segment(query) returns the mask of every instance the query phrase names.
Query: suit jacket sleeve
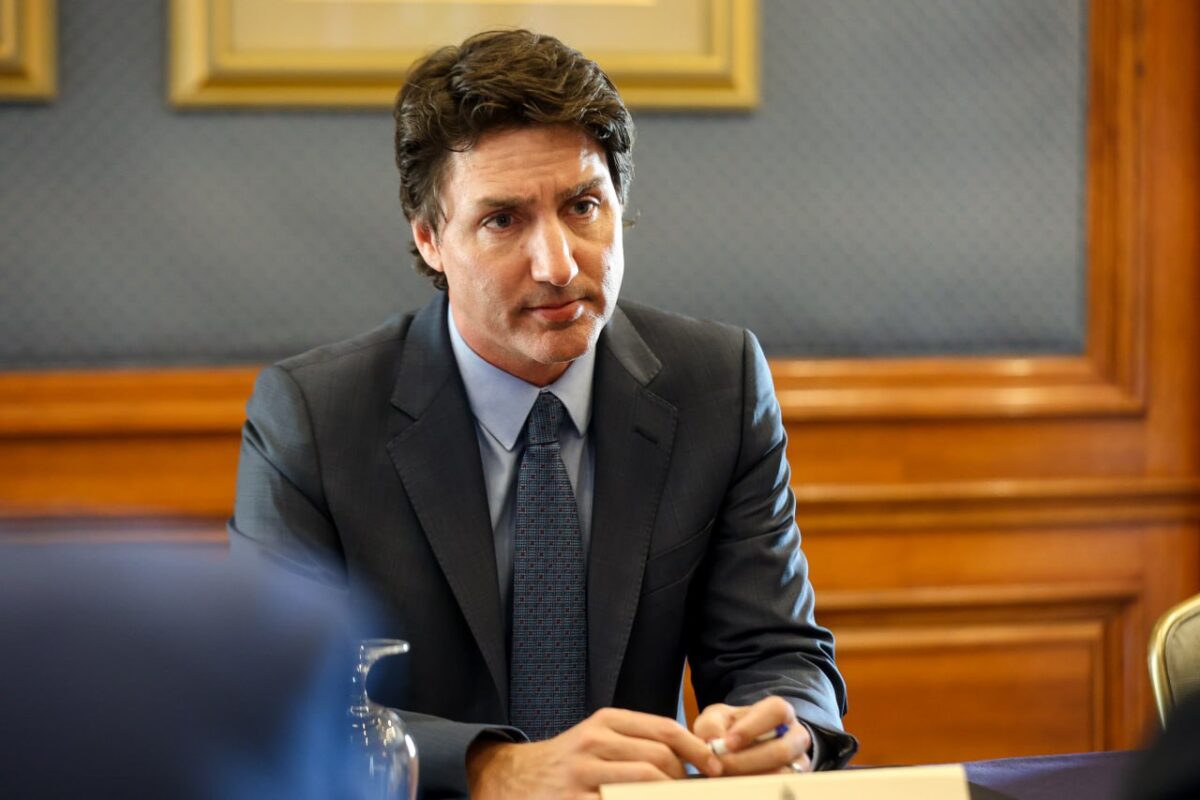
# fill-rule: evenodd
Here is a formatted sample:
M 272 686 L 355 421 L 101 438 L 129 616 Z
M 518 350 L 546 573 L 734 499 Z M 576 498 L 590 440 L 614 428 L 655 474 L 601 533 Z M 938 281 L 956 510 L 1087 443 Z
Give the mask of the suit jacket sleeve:
M 338 531 L 327 507 L 322 487 L 321 464 L 302 388 L 285 368 L 273 365 L 259 376 L 247 409 L 247 419 L 243 431 L 234 515 L 228 526 L 232 553 L 239 558 L 262 558 L 325 583 L 346 587 L 348 583 Z M 429 715 L 399 711 L 418 747 L 421 795 L 428 797 L 443 795 L 458 796 L 467 794 L 465 763 L 467 748 L 482 735 L 517 742 L 525 737 L 515 728 L 456 722 Z
M 719 510 L 708 555 L 690 598 L 689 658 L 700 707 L 716 701 L 745 706 L 772 694 L 786 698 L 795 708 L 797 716 L 814 732 L 814 762 L 820 770 L 844 765 L 858 747 L 855 739 L 842 732 L 841 716 L 846 712 L 845 685 L 835 665 L 833 635 L 814 621 L 814 595 L 795 519 L 795 503 L 786 456 L 786 437 L 767 362 L 755 337 L 747 331 L 744 335 L 740 450 L 728 490 Z

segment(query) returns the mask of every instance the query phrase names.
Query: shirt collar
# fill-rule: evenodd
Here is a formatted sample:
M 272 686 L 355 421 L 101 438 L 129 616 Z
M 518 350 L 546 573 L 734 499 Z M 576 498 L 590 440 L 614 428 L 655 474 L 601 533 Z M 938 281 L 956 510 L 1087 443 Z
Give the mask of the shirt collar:
M 465 386 L 470 407 L 477 421 L 506 449 L 511 451 L 515 448 L 527 418 L 539 394 L 543 391 L 551 391 L 563 404 L 577 432 L 583 436 L 590 422 L 595 353 L 595 347 L 590 348 L 572 363 L 558 380 L 543 388 L 532 385 L 489 363 L 473 351 L 459 333 L 452 311 L 447 303 L 448 328 L 454 356 Z

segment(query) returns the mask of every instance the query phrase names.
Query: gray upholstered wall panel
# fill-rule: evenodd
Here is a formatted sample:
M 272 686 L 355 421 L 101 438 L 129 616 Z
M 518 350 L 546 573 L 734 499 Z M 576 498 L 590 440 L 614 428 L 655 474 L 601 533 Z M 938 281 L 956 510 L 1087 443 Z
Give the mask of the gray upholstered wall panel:
M 626 295 L 688 313 L 750 325 L 772 352 L 817 355 L 1081 351 L 1084 337 L 1083 177 L 1086 19 L 1083 0 L 763 0 L 764 105 L 751 114 L 639 113 L 638 172 L 631 204 L 641 218 L 627 240 Z M 407 266 L 407 231 L 397 208 L 387 112 L 173 112 L 164 103 L 165 4 L 146 0 L 60 0 L 61 96 L 52 106 L 0 106 L 0 368 L 81 364 L 226 362 L 272 358 L 366 328 L 394 308 L 419 304 L 431 291 Z

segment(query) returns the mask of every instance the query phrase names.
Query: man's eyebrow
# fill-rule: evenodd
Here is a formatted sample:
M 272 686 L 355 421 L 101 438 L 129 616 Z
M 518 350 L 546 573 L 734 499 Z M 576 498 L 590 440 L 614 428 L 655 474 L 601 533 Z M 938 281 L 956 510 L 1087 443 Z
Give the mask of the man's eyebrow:
M 477 201 L 477 205 L 489 208 L 496 209 L 518 208 L 523 206 L 532 205 L 536 199 L 530 196 L 526 197 L 509 196 L 507 197 L 485 197 Z
M 601 176 L 597 176 L 589 180 L 582 182 L 574 186 L 559 192 L 556 196 L 556 201 L 560 203 L 582 194 L 601 185 L 605 179 Z
M 519 208 L 535 204 L 536 198 L 532 196 L 497 196 L 480 198 L 476 205 L 492 209 L 498 209 Z M 561 203 L 602 185 L 604 179 L 601 175 L 562 190 L 556 194 L 556 202 Z

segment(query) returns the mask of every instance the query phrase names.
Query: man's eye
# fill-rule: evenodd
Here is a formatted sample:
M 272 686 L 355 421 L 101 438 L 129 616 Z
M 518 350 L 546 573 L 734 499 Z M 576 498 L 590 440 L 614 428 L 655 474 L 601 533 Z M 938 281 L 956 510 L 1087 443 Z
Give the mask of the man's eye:
M 599 206 L 598 202 L 591 198 L 586 198 L 577 200 L 573 204 L 572 209 L 574 213 L 583 216 L 590 215 Z
M 485 227 L 497 229 L 504 229 L 510 227 L 513 223 L 513 215 L 509 213 L 499 213 L 488 218 L 484 223 Z

